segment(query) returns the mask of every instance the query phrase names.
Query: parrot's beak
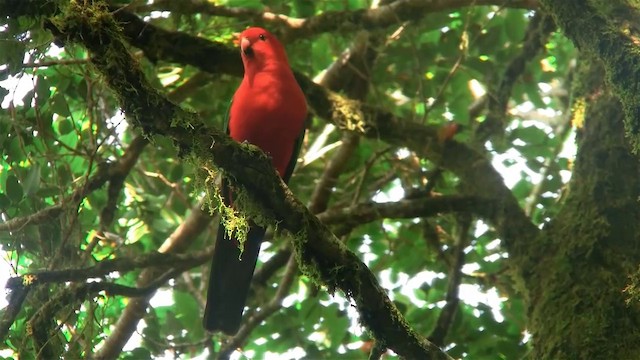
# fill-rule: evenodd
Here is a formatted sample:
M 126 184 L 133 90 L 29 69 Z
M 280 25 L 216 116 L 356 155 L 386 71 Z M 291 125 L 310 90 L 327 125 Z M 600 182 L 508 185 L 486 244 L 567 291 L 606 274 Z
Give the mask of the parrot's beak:
M 252 57 L 254 53 L 252 48 L 251 47 L 252 44 L 251 43 L 249 39 L 245 37 L 243 37 L 240 42 L 240 45 L 242 53 L 247 56 Z

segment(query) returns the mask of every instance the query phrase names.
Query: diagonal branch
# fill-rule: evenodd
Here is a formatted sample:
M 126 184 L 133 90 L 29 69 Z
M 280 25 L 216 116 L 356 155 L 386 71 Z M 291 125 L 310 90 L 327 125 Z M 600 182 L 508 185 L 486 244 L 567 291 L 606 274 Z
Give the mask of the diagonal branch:
M 551 16 L 545 13 L 538 11 L 530 20 L 523 42 L 523 46 L 521 52 L 510 61 L 498 83 L 495 90 L 490 92 L 487 99 L 487 118 L 480 124 L 476 130 L 474 141 L 479 144 L 483 144 L 493 135 L 499 134 L 503 132 L 506 125 L 506 119 L 508 105 L 512 90 L 518 80 L 526 70 L 526 66 L 533 60 L 544 47 L 550 34 L 555 28 L 555 24 Z
M 126 176 L 135 162 L 141 150 L 140 147 L 144 147 L 146 140 L 141 139 L 137 143 L 132 145 L 118 162 L 109 163 L 109 162 L 98 164 L 96 172 L 91 175 L 86 184 L 77 188 L 72 194 L 58 204 L 49 207 L 27 216 L 11 219 L 5 222 L 0 223 L 0 232 L 5 231 L 20 231 L 24 226 L 41 224 L 61 215 L 68 204 L 76 204 L 86 197 L 94 191 L 100 188 L 107 182 L 115 178 L 119 178 Z
M 255 25 L 266 24 L 273 26 L 277 25 L 284 28 L 284 38 L 288 40 L 309 38 L 323 33 L 340 31 L 345 32 L 351 32 L 355 29 L 375 30 L 395 25 L 407 21 L 421 19 L 431 13 L 456 10 L 464 7 L 477 6 L 495 6 L 534 10 L 538 8 L 539 0 L 398 0 L 375 8 L 335 11 L 328 11 L 306 18 L 297 18 L 262 10 L 246 8 L 221 6 L 205 0 L 183 0 L 179 1 L 165 0 L 156 0 L 151 4 L 129 5 L 122 7 L 112 7 L 115 16 L 135 17 L 132 12 L 169 11 L 179 14 L 205 14 L 215 16 L 228 17 L 252 21 Z M 0 5 L 0 16 L 16 18 L 22 16 L 36 17 L 41 16 L 50 16 L 59 11 L 54 1 L 42 0 L 1 0 Z
M 453 251 L 453 261 L 450 266 L 448 279 L 447 292 L 445 300 L 446 302 L 439 316 L 434 329 L 429 337 L 430 341 L 439 346 L 444 346 L 446 337 L 453 323 L 459 304 L 459 289 L 462 279 L 462 268 L 465 264 L 465 254 L 464 250 L 468 245 L 472 218 L 468 216 L 462 216 L 457 221 L 457 229 L 456 242 Z
M 2 316 L 0 320 L 0 342 L 4 342 L 6 337 L 9 333 L 10 327 L 14 322 L 20 312 L 28 294 L 30 291 L 30 287 L 22 287 L 11 292 L 8 297 L 8 305 L 3 309 Z

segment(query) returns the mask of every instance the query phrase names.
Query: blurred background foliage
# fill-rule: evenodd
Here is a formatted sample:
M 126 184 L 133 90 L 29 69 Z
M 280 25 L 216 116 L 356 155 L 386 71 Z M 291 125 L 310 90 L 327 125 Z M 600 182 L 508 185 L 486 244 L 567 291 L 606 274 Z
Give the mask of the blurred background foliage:
M 4 221 L 31 216 L 56 206 L 61 209 L 47 221 L 28 222 L 17 230 L 0 232 L 5 277 L 36 271 L 90 267 L 108 259 L 134 258 L 157 250 L 198 206 L 203 190 L 195 186 L 193 165 L 179 158 L 169 138 L 142 139 L 138 130 L 129 127 L 115 97 L 89 63 L 87 51 L 79 46 L 58 47 L 40 17 L 3 18 L 0 27 L 0 150 L 0 218 Z M 505 6 L 465 6 L 427 13 L 422 18 L 367 32 L 376 59 L 362 76 L 366 83 L 364 101 L 382 107 L 407 121 L 447 128 L 453 122 L 460 127 L 455 139 L 485 152 L 534 223 L 541 226 L 556 214 L 570 173 L 575 151 L 567 109 L 575 50 L 567 39 L 549 30 L 519 72 L 508 73 L 515 59 L 523 53 L 533 11 Z M 503 261 L 509 257 L 492 227 L 471 216 L 444 213 L 430 218 L 386 219 L 356 226 L 335 226 L 342 239 L 373 270 L 411 326 L 420 334 L 433 336 L 444 306 L 452 301 L 457 311 L 448 324 L 441 344 L 452 357 L 475 359 L 519 359 L 529 351 L 524 304 Z M 280 309 L 252 330 L 232 357 L 357 359 L 367 357 L 373 343 L 359 323 L 356 312 L 342 293 L 319 290 L 304 276 L 299 275 Z M 405 148 L 362 137 L 350 153 L 328 198 L 328 209 L 360 203 L 396 201 L 423 193 L 433 197 L 462 193 L 457 177 Z M 209 263 L 200 261 L 159 287 L 147 312 L 120 355 L 124 359 L 201 357 L 219 350 L 222 337 L 204 333 L 200 322 Z M 131 47 L 149 80 L 180 105 L 198 112 L 212 126 L 221 127 L 226 109 L 240 77 L 224 74 L 205 75 L 193 66 L 145 57 L 142 51 Z M 101 293 L 56 307 L 57 335 L 71 358 L 84 358 L 103 347 L 132 298 Z M 197 2 L 137 1 L 112 1 L 157 27 L 233 46 L 236 33 L 257 22 L 249 16 L 214 16 L 189 5 Z M 283 38 L 294 70 L 318 79 L 351 47 L 360 31 L 356 23 L 333 32 L 286 38 L 286 27 L 260 20 L 256 21 Z M 341 132 L 318 118 L 311 118 L 303 150 L 304 163 L 300 164 L 289 186 L 302 201 L 309 204 L 318 182 L 345 141 Z M 306 18 L 333 11 L 355 11 L 376 6 L 369 0 L 296 1 L 222 0 L 210 3 L 226 8 L 268 11 L 294 18 Z M 28 297 L 7 335 L 2 354 L 5 358 L 36 358 L 27 326 L 39 307 L 73 284 L 48 284 L 37 296 Z M 483 139 L 477 134 L 488 116 L 487 105 L 503 81 L 512 86 L 500 130 Z M 93 188 L 88 185 L 104 164 L 120 162 L 130 151 L 137 154 L 131 167 L 122 177 Z M 280 268 L 252 293 L 249 308 L 263 307 L 274 297 L 283 272 Z M 190 254 L 211 248 L 217 221 L 211 221 L 184 252 Z M 287 236 L 279 233 L 263 246 L 259 267 L 287 246 Z M 100 280 L 136 287 L 142 268 L 108 274 Z

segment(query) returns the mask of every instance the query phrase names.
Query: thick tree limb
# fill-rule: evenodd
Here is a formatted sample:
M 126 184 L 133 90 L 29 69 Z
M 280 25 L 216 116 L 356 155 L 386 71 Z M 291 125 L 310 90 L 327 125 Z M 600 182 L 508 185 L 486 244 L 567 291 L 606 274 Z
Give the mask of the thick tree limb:
M 581 50 L 595 54 L 603 63 L 610 83 L 614 92 L 621 100 L 625 114 L 625 130 L 632 143 L 633 151 L 637 153 L 640 146 L 640 92 L 638 82 L 640 78 L 640 56 L 637 51 L 639 38 L 615 23 L 609 21 L 586 1 L 582 0 L 540 0 L 541 5 L 554 16 L 555 21 L 569 39 Z
M 21 310 L 24 302 L 30 290 L 30 287 L 22 287 L 18 289 L 11 292 L 8 297 L 8 305 L 3 309 L 2 316 L 0 320 L 0 342 L 4 342 L 9 332 L 11 326 L 14 322 Z

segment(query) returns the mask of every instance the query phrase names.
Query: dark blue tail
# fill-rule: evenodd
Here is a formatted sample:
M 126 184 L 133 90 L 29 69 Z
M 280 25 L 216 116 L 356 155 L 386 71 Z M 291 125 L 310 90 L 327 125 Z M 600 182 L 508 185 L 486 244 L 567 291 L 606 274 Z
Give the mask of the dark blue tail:
M 233 236 L 231 239 L 226 236 L 223 224 L 219 224 L 217 239 L 215 245 L 208 287 L 207 300 L 203 322 L 204 327 L 211 331 L 221 331 L 230 335 L 235 334 L 239 329 L 253 274 L 255 269 L 260 248 L 266 229 L 251 223 L 251 227 L 244 245 L 244 250 L 241 255 L 238 246 L 238 241 Z M 228 195 L 228 188 L 223 180 L 222 193 Z M 226 204 L 229 196 L 224 196 Z

